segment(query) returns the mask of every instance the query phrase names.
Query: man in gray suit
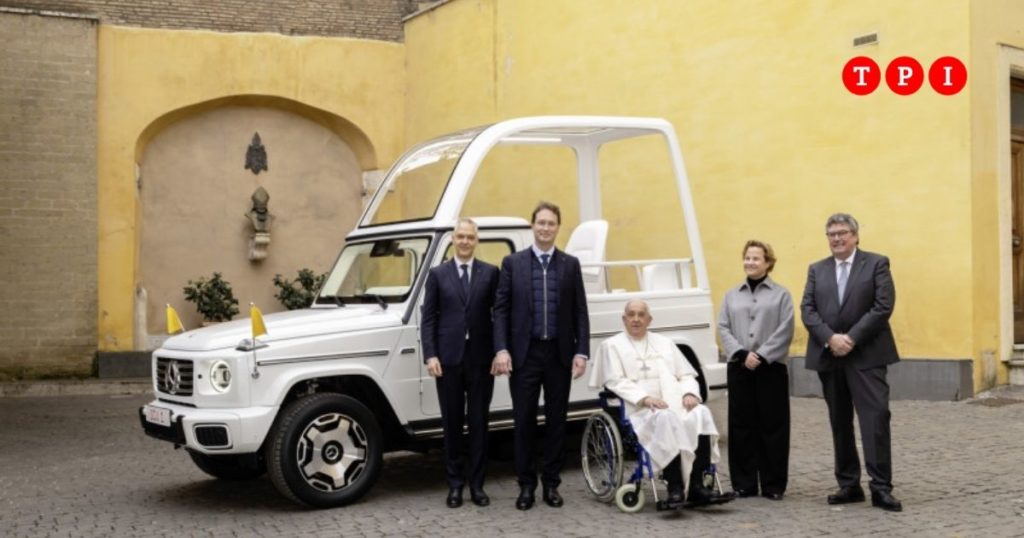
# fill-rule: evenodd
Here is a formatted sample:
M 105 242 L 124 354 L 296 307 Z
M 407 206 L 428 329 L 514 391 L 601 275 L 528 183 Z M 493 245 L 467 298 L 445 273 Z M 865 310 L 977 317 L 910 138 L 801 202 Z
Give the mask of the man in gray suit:
M 889 321 L 895 303 L 895 290 L 887 257 L 859 249 L 859 224 L 850 214 L 838 213 L 827 218 L 826 234 L 833 255 L 810 265 L 801 304 L 802 320 L 809 333 L 805 367 L 818 372 L 829 411 L 835 455 L 835 474 L 840 489 L 827 499 L 830 505 L 865 501 L 865 495 L 860 483 L 861 469 L 855 442 L 853 416 L 856 411 L 859 422 L 873 506 L 892 511 L 902 511 L 902 505 L 892 494 L 892 472 L 889 401 L 889 388 L 886 378 L 888 365 L 898 362 L 899 358 Z

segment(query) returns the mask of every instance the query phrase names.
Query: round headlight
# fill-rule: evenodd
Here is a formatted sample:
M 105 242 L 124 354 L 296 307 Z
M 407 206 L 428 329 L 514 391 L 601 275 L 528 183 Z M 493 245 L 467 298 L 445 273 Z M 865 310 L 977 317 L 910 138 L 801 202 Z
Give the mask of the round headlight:
M 213 364 L 210 373 L 210 378 L 211 384 L 216 391 L 221 392 L 226 392 L 230 387 L 232 376 L 230 367 L 226 361 L 218 361 Z

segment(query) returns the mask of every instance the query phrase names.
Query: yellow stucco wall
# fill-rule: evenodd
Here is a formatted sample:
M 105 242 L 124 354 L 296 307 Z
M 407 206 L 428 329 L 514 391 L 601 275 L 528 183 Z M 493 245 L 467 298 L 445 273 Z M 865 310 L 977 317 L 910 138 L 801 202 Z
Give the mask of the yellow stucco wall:
M 138 268 L 139 208 L 135 185 L 135 162 L 146 140 L 161 123 L 173 120 L 176 111 L 215 100 L 255 103 L 275 102 L 284 99 L 304 104 L 303 113 L 336 130 L 344 139 L 346 130 L 358 129 L 360 137 L 371 145 L 358 155 L 364 171 L 388 167 L 402 150 L 405 79 L 403 44 L 343 38 L 291 37 L 273 34 L 221 33 L 198 31 L 172 31 L 103 26 L 99 27 L 98 68 L 99 295 L 98 348 L 107 352 L 133 349 L 133 297 Z M 350 145 L 359 153 L 359 139 Z M 320 118 L 307 107 L 323 111 Z
M 989 106 L 972 100 L 973 73 L 967 90 L 954 97 L 938 96 L 927 84 L 914 96 L 896 96 L 883 84 L 872 96 L 854 97 L 841 85 L 841 68 L 854 55 L 872 56 L 883 68 L 896 56 L 911 55 L 927 68 L 936 58 L 951 54 L 967 61 L 971 48 L 967 26 L 971 8 L 965 0 L 762 2 L 754 9 L 746 2 L 656 0 L 639 5 L 632 1 L 580 2 L 533 0 L 455 0 L 406 23 L 408 78 L 406 140 L 418 140 L 449 130 L 511 117 L 538 114 L 616 114 L 666 117 L 676 126 L 688 167 L 716 303 L 742 276 L 739 250 L 745 240 L 754 236 L 774 244 L 780 260 L 774 276 L 800 300 L 808 263 L 829 255 L 822 228 L 829 213 L 851 211 L 861 222 L 863 248 L 890 255 L 899 298 L 892 321 L 902 356 L 909 358 L 979 358 L 976 334 L 992 324 L 973 319 L 992 315 L 980 305 L 978 272 L 984 265 L 976 253 L 979 232 L 972 225 L 984 208 L 969 210 L 965 202 L 977 196 L 977 170 L 972 171 L 971 106 Z M 612 257 L 626 257 L 646 245 L 679 243 L 667 230 L 656 228 L 642 241 L 613 249 Z M 649 171 L 640 163 L 620 180 L 640 190 Z M 878 31 L 880 44 L 854 49 L 853 37 Z M 623 214 L 651 214 L 651 201 L 638 199 Z M 800 328 L 792 352 L 802 356 L 807 334 Z M 575 207 L 574 194 L 560 201 Z

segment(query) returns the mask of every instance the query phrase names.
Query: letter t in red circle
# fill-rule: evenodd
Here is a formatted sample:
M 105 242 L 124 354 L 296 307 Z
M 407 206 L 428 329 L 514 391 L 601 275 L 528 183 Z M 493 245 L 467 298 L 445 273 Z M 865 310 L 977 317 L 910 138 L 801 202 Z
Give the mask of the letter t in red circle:
M 856 95 L 866 95 L 871 93 L 880 85 L 881 75 L 880 69 L 876 62 L 870 58 L 865 56 L 860 56 L 853 58 L 847 62 L 842 71 L 842 79 L 847 90 Z

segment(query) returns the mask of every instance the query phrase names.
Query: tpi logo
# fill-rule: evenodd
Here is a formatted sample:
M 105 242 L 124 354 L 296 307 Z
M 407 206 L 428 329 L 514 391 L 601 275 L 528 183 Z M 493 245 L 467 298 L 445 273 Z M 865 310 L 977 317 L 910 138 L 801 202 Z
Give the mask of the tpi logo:
M 909 56 L 902 56 L 892 60 L 884 71 L 884 77 L 887 85 L 892 92 L 901 95 L 910 95 L 918 91 L 924 83 L 925 75 L 924 68 L 917 60 Z M 934 91 L 942 95 L 953 95 L 958 93 L 965 87 L 967 80 L 967 69 L 960 60 L 951 56 L 945 56 L 934 61 L 927 72 L 927 79 Z M 880 84 L 883 74 L 877 63 L 869 57 L 860 56 L 850 59 L 843 68 L 842 79 L 847 90 L 856 95 L 867 95 L 875 91 Z

